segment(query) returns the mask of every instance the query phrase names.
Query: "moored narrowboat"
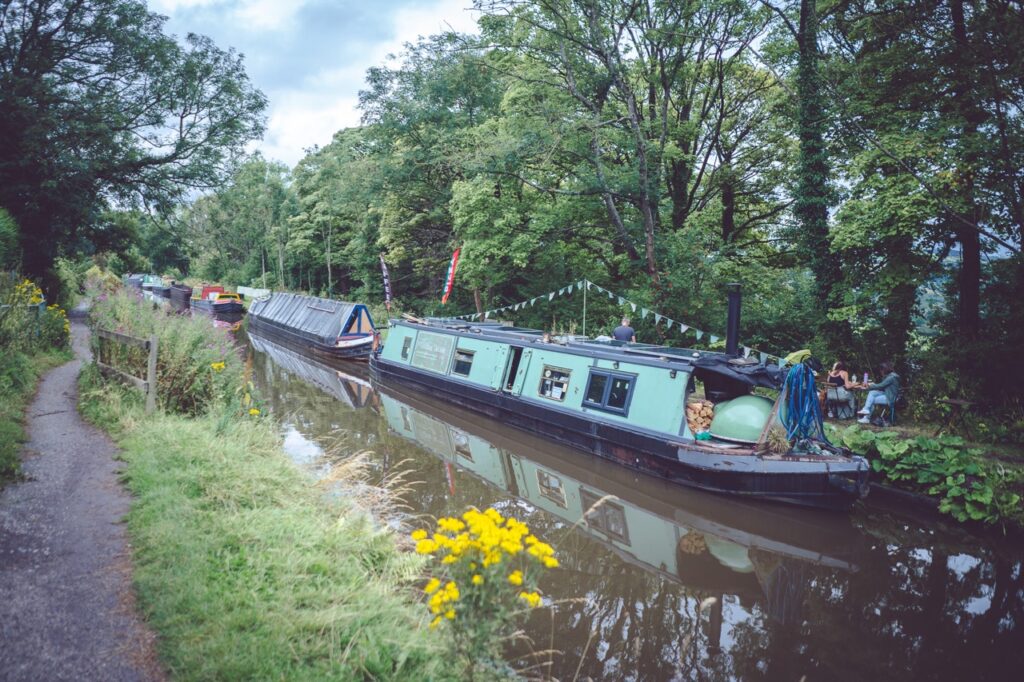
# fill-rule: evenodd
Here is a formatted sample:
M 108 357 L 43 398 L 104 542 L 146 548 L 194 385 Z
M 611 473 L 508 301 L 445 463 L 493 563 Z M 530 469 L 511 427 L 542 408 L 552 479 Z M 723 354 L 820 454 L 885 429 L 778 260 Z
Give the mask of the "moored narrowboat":
M 155 287 L 162 287 L 163 283 L 162 278 L 156 275 L 148 274 L 142 275 L 141 287 L 143 291 L 153 291 Z
M 193 291 L 192 287 L 174 281 L 169 288 L 169 296 L 173 304 L 177 307 L 182 309 L 186 309 L 190 307 L 190 300 L 193 295 Z
M 778 412 L 771 399 L 751 393 L 756 388 L 780 390 L 783 384 L 783 370 L 731 354 L 574 337 L 550 337 L 542 332 L 495 323 L 470 323 L 447 319 L 393 320 L 387 341 L 371 358 L 371 372 L 379 381 L 402 383 L 464 407 L 590 453 L 678 483 L 710 491 L 825 508 L 846 508 L 868 492 L 868 462 L 822 440 L 803 440 L 779 453 L 766 439 Z M 716 413 L 708 432 L 694 433 L 686 418 L 686 406 L 695 389 L 694 379 L 701 381 Z M 739 324 L 729 323 L 731 336 Z
M 249 311 L 249 328 L 253 331 L 317 357 L 344 360 L 366 361 L 369 357 L 376 337 L 376 329 L 369 311 L 364 304 L 340 301 L 290 293 L 278 292 L 252 302 Z
M 222 286 L 212 286 L 208 285 L 201 288 L 200 296 L 191 298 L 190 305 L 192 309 L 207 313 L 218 315 L 236 315 L 244 313 L 244 307 L 238 294 L 226 292 Z

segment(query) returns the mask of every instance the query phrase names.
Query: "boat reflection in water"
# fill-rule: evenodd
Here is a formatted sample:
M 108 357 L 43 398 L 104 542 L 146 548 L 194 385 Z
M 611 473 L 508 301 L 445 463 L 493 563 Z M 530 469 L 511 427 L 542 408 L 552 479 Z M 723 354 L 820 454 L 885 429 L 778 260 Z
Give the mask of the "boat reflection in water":
M 468 506 L 493 506 L 526 522 L 538 536 L 555 546 L 562 567 L 546 574 L 541 584 L 546 597 L 559 602 L 554 611 L 534 610 L 524 628 L 538 650 L 557 649 L 550 672 L 556 679 L 712 679 L 1009 679 L 1024 667 L 1021 626 L 1024 621 L 1024 551 L 1008 542 L 978 539 L 934 520 L 908 520 L 870 509 L 849 516 L 716 496 L 653 479 L 417 394 L 373 390 L 356 370 L 329 366 L 255 336 L 254 380 L 267 404 L 286 421 L 286 449 L 315 474 L 327 470 L 324 461 L 345 451 L 324 447 L 342 440 L 352 442 L 347 451 L 372 450 L 372 463 L 383 477 L 404 470 L 406 481 L 418 481 L 404 497 L 415 513 L 438 517 L 460 513 Z M 537 663 L 519 651 L 518 668 Z M 711 596 L 715 603 L 701 612 L 700 605 Z

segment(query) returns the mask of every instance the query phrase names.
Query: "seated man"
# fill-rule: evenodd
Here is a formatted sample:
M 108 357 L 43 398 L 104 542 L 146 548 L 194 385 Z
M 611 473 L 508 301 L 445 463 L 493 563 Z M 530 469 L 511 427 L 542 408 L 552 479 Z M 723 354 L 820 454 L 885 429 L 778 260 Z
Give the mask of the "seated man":
M 622 318 L 620 326 L 615 328 L 612 334 L 613 338 L 616 340 L 628 342 L 636 342 L 635 330 L 630 325 L 630 320 L 627 318 Z
M 870 416 L 873 408 L 877 405 L 894 405 L 899 394 L 900 382 L 900 377 L 895 371 L 891 362 L 885 361 L 880 368 L 884 376 L 881 382 L 868 384 L 865 388 L 869 391 L 864 407 L 858 413 L 864 416 L 857 422 L 864 424 L 870 423 Z

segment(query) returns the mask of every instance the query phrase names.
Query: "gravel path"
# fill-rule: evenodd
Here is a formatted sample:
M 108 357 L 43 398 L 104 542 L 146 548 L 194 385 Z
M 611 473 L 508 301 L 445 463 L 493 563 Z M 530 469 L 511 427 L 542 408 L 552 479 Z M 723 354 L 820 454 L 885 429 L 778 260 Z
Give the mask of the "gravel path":
M 164 676 L 156 662 L 153 635 L 137 615 L 131 589 L 130 547 L 122 521 L 131 500 L 117 480 L 116 445 L 103 433 L 83 421 L 76 410 L 77 380 L 83 359 L 88 359 L 88 329 L 74 320 L 72 334 L 76 359 L 46 374 L 27 413 L 28 442 L 23 453 L 24 482 L 10 485 L 0 493 L 0 680 L 162 680 Z

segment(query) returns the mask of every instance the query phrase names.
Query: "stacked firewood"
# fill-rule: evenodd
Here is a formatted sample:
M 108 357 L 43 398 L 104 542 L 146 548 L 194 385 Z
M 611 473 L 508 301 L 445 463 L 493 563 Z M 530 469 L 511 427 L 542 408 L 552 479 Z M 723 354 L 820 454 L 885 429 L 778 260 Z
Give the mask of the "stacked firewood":
M 686 406 L 686 416 L 690 431 L 694 433 L 708 430 L 710 426 L 714 414 L 712 401 L 702 399 L 691 399 Z

